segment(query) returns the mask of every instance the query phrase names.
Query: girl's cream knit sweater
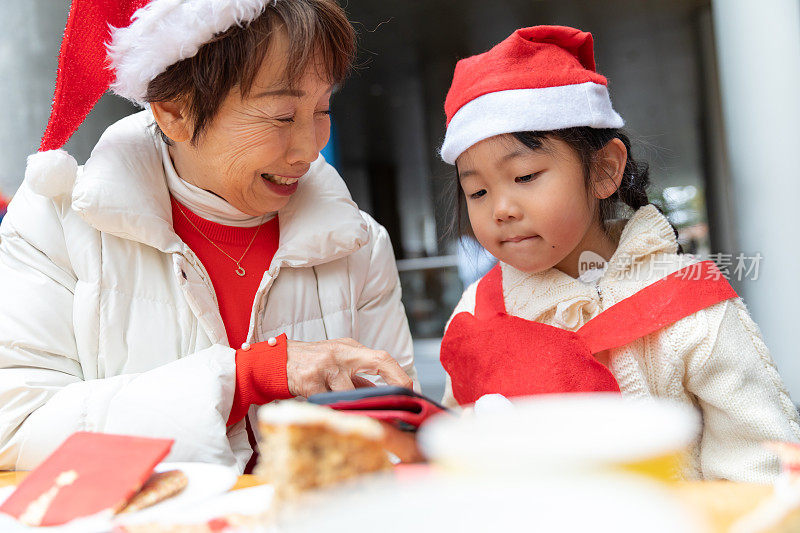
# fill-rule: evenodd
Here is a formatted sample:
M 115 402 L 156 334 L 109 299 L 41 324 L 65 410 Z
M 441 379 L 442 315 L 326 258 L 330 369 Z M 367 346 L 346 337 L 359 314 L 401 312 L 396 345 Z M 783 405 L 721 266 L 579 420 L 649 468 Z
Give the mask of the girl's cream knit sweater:
M 702 413 L 703 425 L 701 436 L 692 448 L 691 462 L 685 474 L 688 479 L 726 479 L 738 481 L 768 482 L 780 471 L 777 459 L 760 445 L 765 440 L 800 440 L 798 413 L 789 396 L 759 330 L 739 297 L 712 306 L 610 353 L 609 367 L 616 378 L 624 396 L 634 398 L 660 397 L 695 406 Z M 664 216 L 651 204 L 638 210 L 622 229 L 618 247 L 601 278 L 592 284 L 585 283 L 554 268 L 530 275 L 502 263 L 504 301 L 508 312 L 512 315 L 574 331 L 604 310 L 648 285 L 696 261 L 690 256 L 678 254 L 678 245 L 672 228 Z M 474 312 L 476 283 L 467 289 L 454 312 Z M 444 403 L 455 406 L 448 376 Z

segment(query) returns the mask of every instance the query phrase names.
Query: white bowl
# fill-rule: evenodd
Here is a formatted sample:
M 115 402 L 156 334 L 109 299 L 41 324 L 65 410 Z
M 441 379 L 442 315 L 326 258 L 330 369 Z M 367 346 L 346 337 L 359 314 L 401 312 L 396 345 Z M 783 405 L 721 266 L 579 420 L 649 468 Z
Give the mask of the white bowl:
M 454 471 L 487 472 L 527 475 L 533 472 L 581 471 L 637 463 L 685 452 L 699 433 L 700 419 L 695 411 L 682 405 L 661 400 L 630 400 L 616 394 L 592 393 L 588 394 L 546 395 L 513 400 L 509 407 L 481 413 L 467 412 L 460 416 L 438 416 L 420 430 L 419 438 L 421 447 L 426 456 L 435 463 Z

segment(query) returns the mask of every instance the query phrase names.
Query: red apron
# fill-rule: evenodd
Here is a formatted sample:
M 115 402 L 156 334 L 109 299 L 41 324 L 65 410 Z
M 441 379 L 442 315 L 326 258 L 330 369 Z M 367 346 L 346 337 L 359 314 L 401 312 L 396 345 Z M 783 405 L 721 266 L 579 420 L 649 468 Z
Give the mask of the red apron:
M 451 379 L 454 397 L 462 405 L 473 403 L 484 394 L 498 393 L 508 397 L 549 393 L 604 391 L 619 391 L 618 383 L 611 372 L 593 356 L 598 353 L 623 346 L 710 306 L 737 296 L 733 289 L 712 261 L 703 261 L 689 266 L 659 280 L 602 312 L 575 332 L 528 320 L 507 314 L 503 300 L 501 271 L 499 264 L 482 278 L 477 287 L 475 313 L 461 312 L 452 319 L 443 339 L 441 350 L 441 362 Z

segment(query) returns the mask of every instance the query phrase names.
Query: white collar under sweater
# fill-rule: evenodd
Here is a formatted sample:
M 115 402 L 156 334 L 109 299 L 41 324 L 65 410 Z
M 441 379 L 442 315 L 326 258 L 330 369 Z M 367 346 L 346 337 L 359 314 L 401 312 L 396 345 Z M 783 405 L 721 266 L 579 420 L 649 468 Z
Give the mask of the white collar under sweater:
M 530 320 L 548 323 L 574 331 L 612 305 L 683 266 L 696 261 L 693 257 L 683 255 L 676 265 L 675 256 L 678 250 L 678 244 L 673 228 L 655 206 L 647 205 L 637 210 L 629 221 L 618 221 L 611 233 L 621 232 L 617 249 L 609 260 L 607 269 L 601 278 L 594 283 L 586 283 L 554 268 L 531 274 L 520 271 L 505 263 L 501 263 L 504 298 L 508 313 Z M 663 273 L 657 269 L 659 254 L 669 254 L 670 260 L 663 262 Z
M 183 180 L 177 173 L 174 167 L 167 144 L 159 139 L 162 159 L 168 187 L 170 194 L 181 204 L 202 218 L 220 224 L 236 227 L 254 227 L 260 225 L 274 217 L 276 213 L 270 213 L 260 216 L 252 216 L 241 211 L 220 197 Z

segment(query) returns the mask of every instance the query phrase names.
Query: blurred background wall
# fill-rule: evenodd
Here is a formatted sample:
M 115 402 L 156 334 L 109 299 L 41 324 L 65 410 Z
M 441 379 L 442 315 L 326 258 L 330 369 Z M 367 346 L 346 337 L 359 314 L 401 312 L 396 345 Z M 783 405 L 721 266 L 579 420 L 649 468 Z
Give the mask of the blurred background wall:
M 344 4 L 360 35 L 358 69 L 333 100 L 334 137 L 326 151 L 350 187 L 355 200 L 389 230 L 395 248 L 424 391 L 438 397 L 443 387 L 443 374 L 438 363 L 439 336 L 465 285 L 492 264 L 476 247 L 462 246 L 450 235 L 453 170 L 438 159 L 437 149 L 444 135 L 443 102 L 457 59 L 484 51 L 520 27 L 539 24 L 571 25 L 594 33 L 598 70 L 609 78 L 612 98 L 634 140 L 636 156 L 651 162 L 652 201 L 663 207 L 679 231 L 684 250 L 719 261 L 750 307 L 796 400 L 800 398 L 800 362 L 793 333 L 800 284 L 792 283 L 794 267 L 800 263 L 800 250 L 794 244 L 798 223 L 796 204 L 800 185 L 792 156 L 799 148 L 800 101 L 797 96 L 800 65 L 800 2 L 793 0 L 607 0 L 600 2 L 589 0 L 349 0 Z M 48 117 L 60 41 L 68 10 L 67 0 L 29 0 L 0 3 L 0 188 L 11 196 L 23 178 L 26 155 L 35 151 Z M 81 162 L 86 159 L 103 128 L 134 110 L 127 102 L 107 94 L 66 147 Z
M 58 64 L 58 53 L 69 10 L 69 0 L 30 0 L 18 1 L 2 0 L 0 6 L 0 102 L 0 190 L 11 196 L 22 181 L 27 155 L 36 152 L 48 118 L 54 90 L 55 75 Z M 100 134 L 110 123 L 136 110 L 127 101 L 109 94 L 104 96 L 85 122 L 65 147 L 81 164 L 88 157 Z

